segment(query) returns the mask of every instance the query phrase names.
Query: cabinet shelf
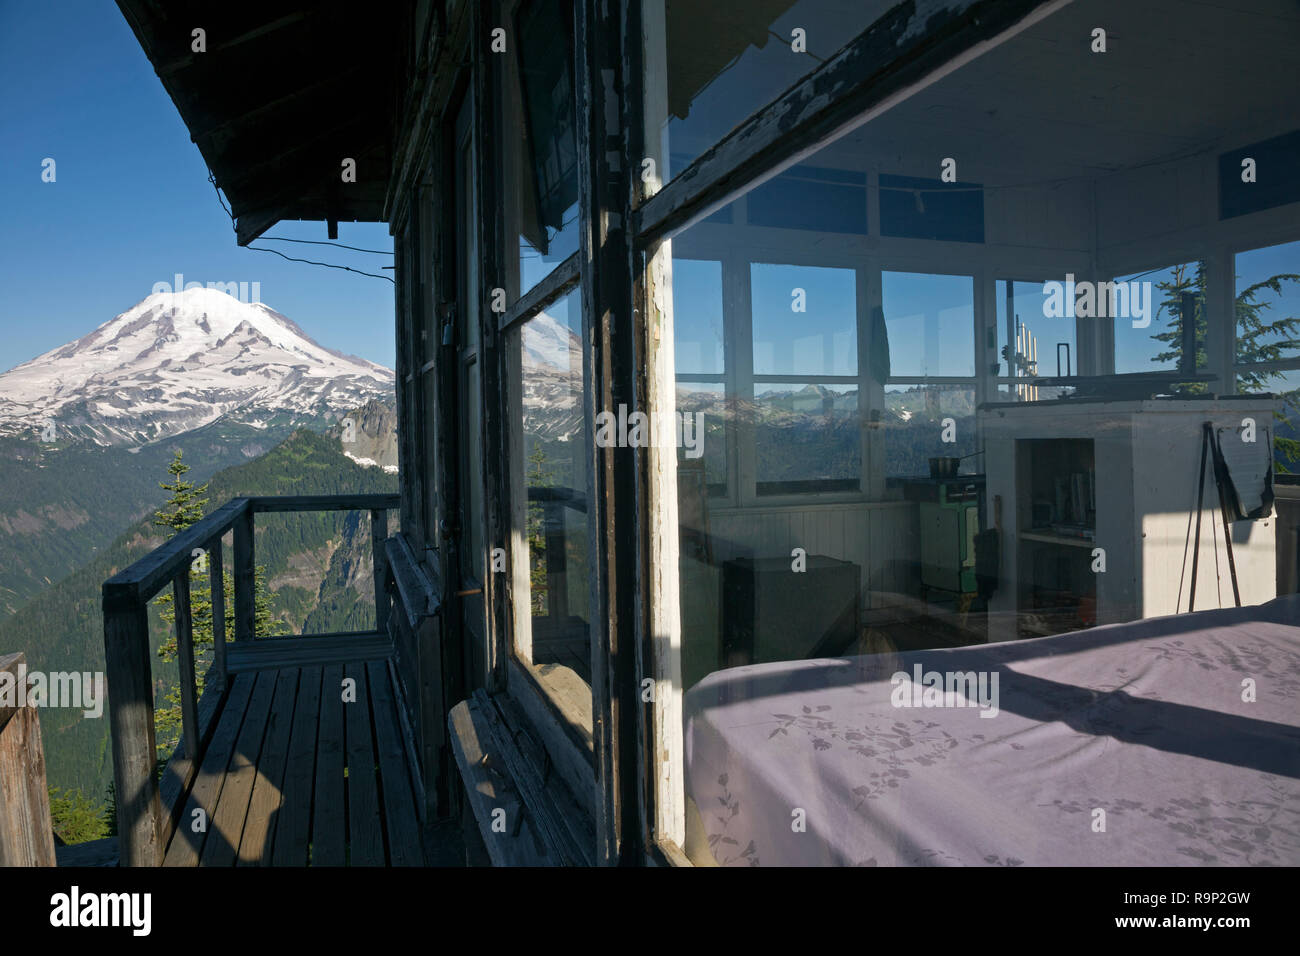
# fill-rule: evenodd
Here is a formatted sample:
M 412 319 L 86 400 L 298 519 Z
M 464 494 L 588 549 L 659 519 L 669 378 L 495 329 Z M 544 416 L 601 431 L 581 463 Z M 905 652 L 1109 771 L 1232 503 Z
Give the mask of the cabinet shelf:
M 1031 541 L 1039 543 L 1062 545 L 1090 549 L 1095 546 L 1095 540 L 1070 536 L 1044 531 L 1019 532 L 1018 537 L 1023 541 Z

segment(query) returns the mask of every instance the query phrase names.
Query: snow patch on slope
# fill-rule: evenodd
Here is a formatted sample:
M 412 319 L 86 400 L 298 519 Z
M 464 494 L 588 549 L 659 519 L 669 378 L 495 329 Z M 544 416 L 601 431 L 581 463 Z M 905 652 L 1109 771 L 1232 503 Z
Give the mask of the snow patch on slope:
M 78 340 L 45 353 L 0 375 L 0 434 L 23 433 L 55 421 L 60 439 L 72 436 L 102 444 L 142 444 L 206 425 L 229 415 L 260 428 L 277 418 L 310 416 L 353 408 L 370 399 L 392 394 L 394 374 L 382 366 L 320 346 L 288 318 L 262 303 L 245 303 L 216 289 L 197 288 L 179 293 L 155 293 Z

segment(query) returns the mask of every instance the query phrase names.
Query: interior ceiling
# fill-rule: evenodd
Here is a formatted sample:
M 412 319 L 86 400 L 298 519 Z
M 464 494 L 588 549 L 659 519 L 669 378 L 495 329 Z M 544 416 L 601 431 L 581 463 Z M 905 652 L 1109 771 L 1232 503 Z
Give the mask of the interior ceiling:
M 900 161 L 899 172 L 919 157 L 969 156 L 982 172 L 1002 167 L 1014 179 L 1094 178 L 1118 169 L 1167 161 L 1201 150 L 1226 150 L 1300 125 L 1300 3 L 1295 0 L 1078 0 L 845 137 L 825 152 L 835 163 L 812 158 L 814 166 Z M 1091 53 L 1091 33 L 1096 26 L 1107 29 L 1107 53 Z
M 376 4 L 359 10 L 355 4 L 329 0 L 309 4 L 272 0 L 251 4 L 202 0 L 118 0 L 119 6 L 233 209 L 238 243 L 247 244 L 282 219 L 381 221 L 390 165 L 399 23 L 404 4 Z M 342 182 L 343 159 L 356 160 L 356 183 Z M 206 52 L 192 51 L 194 28 L 206 30 Z

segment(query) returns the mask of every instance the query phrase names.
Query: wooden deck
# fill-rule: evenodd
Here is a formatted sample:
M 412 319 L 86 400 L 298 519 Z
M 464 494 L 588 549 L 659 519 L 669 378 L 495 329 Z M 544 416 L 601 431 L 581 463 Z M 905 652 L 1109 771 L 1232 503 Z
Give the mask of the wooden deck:
M 322 661 L 305 663 L 305 645 L 316 639 L 262 642 L 232 670 L 229 686 L 163 862 L 168 866 L 282 865 L 287 866 L 413 866 L 427 863 L 411 769 L 400 728 L 397 697 L 387 661 L 353 639 L 350 660 L 330 662 L 339 650 L 322 642 Z M 195 825 L 206 815 L 206 828 Z

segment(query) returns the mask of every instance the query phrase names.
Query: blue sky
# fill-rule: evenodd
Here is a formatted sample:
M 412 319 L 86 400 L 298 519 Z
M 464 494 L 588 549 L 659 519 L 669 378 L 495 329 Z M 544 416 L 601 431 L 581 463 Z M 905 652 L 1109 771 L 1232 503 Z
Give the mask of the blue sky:
M 228 215 L 220 208 L 200 153 L 115 4 L 82 0 L 26 4 L 0 0 L 0 235 L 0 372 L 89 332 L 147 296 L 154 285 L 182 272 L 186 281 L 260 281 L 262 301 L 293 319 L 320 344 L 394 366 L 393 285 L 387 281 L 285 260 L 270 254 L 237 247 Z M 391 275 L 392 256 L 355 253 L 336 248 L 263 241 L 254 242 L 296 256 Z M 340 223 L 338 242 L 391 252 L 392 243 L 385 224 Z M 269 236 L 327 240 L 325 223 L 285 222 L 270 229 Z M 57 181 L 41 182 L 42 160 L 56 160 Z

